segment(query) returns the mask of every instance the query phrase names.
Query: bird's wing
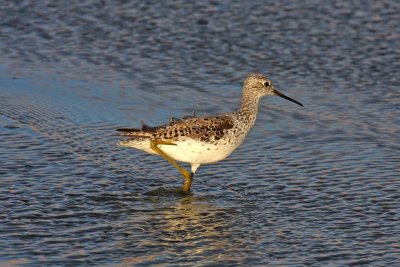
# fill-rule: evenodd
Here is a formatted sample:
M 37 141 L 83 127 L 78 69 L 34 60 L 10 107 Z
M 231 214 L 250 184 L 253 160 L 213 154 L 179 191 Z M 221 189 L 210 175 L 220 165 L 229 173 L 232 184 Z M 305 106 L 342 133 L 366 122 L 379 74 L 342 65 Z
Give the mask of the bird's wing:
M 225 131 L 230 129 L 234 126 L 232 118 L 228 116 L 222 115 L 211 117 L 192 117 L 185 119 L 174 121 L 161 130 L 160 133 L 162 138 L 169 138 L 174 139 L 183 136 L 197 140 L 201 140 L 203 141 L 208 140 L 211 138 L 219 139 L 224 135 Z
M 205 141 L 210 139 L 219 140 L 227 130 L 231 129 L 234 125 L 231 117 L 224 115 L 218 115 L 220 116 L 208 117 L 200 117 L 190 116 L 179 119 L 173 118 L 168 124 L 155 127 L 150 127 L 142 122 L 142 126 L 140 129 L 136 128 L 121 128 L 116 130 L 121 133 L 117 135 L 132 138 L 166 139 L 173 140 L 183 136 L 197 140 Z

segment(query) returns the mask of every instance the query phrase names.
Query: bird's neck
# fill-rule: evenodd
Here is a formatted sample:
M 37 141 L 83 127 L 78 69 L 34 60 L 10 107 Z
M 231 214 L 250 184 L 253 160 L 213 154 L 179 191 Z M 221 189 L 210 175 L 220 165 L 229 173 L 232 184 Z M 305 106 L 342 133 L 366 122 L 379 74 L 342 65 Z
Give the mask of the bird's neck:
M 241 106 L 239 110 L 238 111 L 241 115 L 249 117 L 249 118 L 252 122 L 253 125 L 255 122 L 258 111 L 258 106 L 260 98 L 250 93 L 244 92 L 242 98 Z

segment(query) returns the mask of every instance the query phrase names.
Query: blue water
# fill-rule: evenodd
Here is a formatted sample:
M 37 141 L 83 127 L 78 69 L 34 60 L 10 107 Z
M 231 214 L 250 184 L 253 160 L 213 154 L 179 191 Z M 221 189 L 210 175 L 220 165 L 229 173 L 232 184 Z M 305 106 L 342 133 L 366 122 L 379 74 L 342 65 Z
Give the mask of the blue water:
M 0 265 L 45 266 L 397 266 L 400 261 L 400 175 L 400 75 L 400 4 L 396 1 L 306 1 L 230 1 L 174 2 L 78 1 L 23 1 L 2 2 L 0 20 Z M 177 194 L 171 189 L 181 186 L 181 175 L 160 157 L 116 146 L 115 127 L 140 126 L 140 119 L 151 125 L 166 123 L 170 118 L 193 114 L 208 115 L 235 110 L 239 107 L 242 82 L 249 72 L 260 72 L 269 76 L 279 90 L 303 103 L 303 108 L 280 98 L 270 97 L 262 100 L 257 122 L 245 143 L 227 159 L 216 164 L 201 166 L 195 176 L 191 196 Z

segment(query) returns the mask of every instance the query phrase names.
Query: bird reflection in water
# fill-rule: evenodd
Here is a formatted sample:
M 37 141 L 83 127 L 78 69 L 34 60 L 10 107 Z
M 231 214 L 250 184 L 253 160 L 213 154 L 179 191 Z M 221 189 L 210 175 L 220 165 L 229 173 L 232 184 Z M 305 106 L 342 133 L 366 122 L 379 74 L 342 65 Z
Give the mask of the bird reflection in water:
M 207 256 L 212 261 L 225 262 L 230 262 L 239 260 L 239 255 L 235 257 L 235 253 L 226 253 L 226 251 L 234 247 L 235 240 L 233 240 L 231 229 L 234 222 L 233 218 L 236 212 L 234 208 L 221 208 L 213 205 L 205 198 L 199 197 L 187 196 L 178 201 L 172 206 L 163 205 L 159 202 L 166 200 L 157 198 L 149 198 L 153 207 L 153 211 L 149 213 L 144 212 L 141 217 L 136 214 L 132 215 L 135 224 L 140 224 L 143 232 L 147 235 L 147 239 L 136 240 L 126 239 L 122 240 L 120 246 L 139 255 L 133 256 L 122 261 L 120 266 L 133 265 L 139 263 L 143 264 L 148 263 L 164 262 L 169 258 L 177 262 L 187 262 L 196 261 L 197 258 Z

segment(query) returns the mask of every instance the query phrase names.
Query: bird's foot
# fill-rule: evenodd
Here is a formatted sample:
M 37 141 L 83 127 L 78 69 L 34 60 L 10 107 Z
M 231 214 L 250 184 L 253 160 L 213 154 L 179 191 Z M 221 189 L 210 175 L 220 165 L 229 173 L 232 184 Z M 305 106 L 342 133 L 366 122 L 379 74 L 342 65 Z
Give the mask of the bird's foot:
M 183 181 L 182 191 L 186 193 L 190 192 L 191 185 L 193 180 L 193 173 L 182 169 L 181 172 L 184 177 L 184 183 Z

